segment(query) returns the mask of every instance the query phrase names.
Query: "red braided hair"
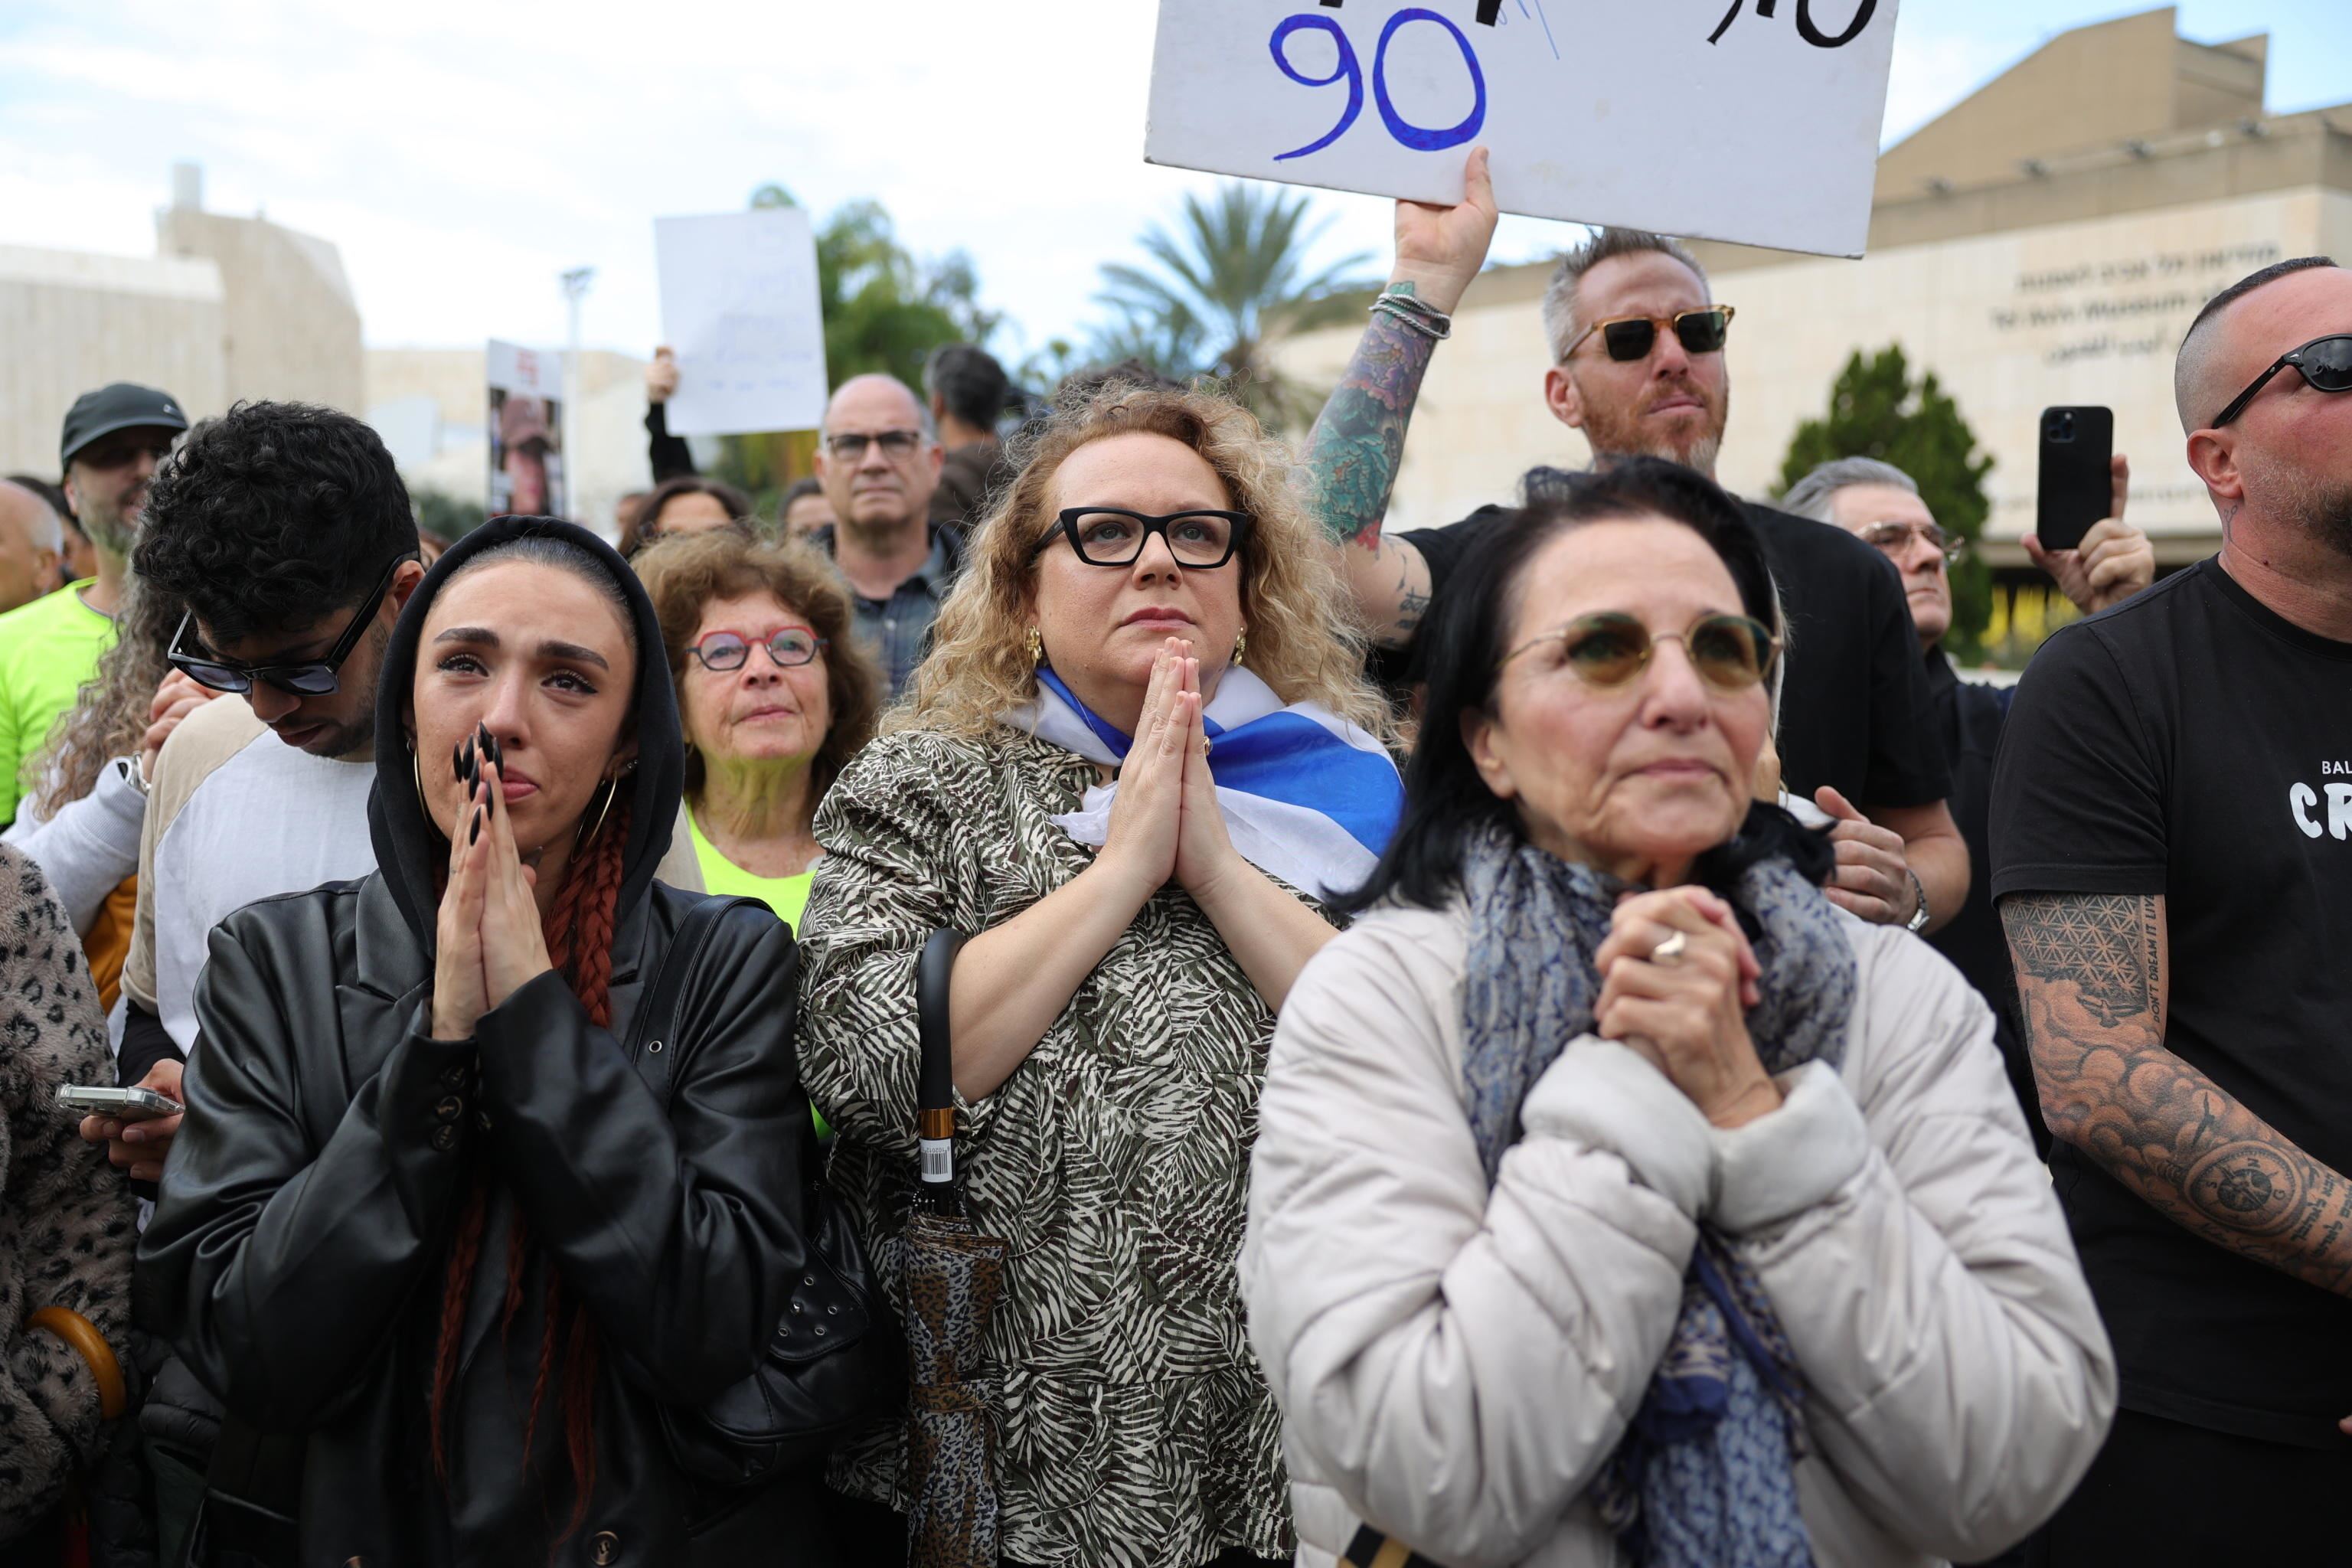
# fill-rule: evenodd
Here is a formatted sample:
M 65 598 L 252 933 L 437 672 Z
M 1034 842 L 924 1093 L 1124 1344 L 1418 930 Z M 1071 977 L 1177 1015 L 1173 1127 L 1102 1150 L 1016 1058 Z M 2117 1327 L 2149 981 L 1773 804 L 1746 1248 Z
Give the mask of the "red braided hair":
M 542 927 L 554 969 L 567 973 L 583 1010 L 599 1028 L 610 1028 L 612 951 L 632 805 L 617 801 L 581 859 L 575 861 Z M 574 1534 L 584 1521 L 595 1481 L 593 1409 L 599 1356 L 593 1328 L 584 1309 L 566 1300 L 560 1273 L 550 1268 L 544 1321 L 526 1425 L 523 1462 L 528 1474 L 539 1415 L 554 1373 L 559 1337 L 565 1340 L 560 1399 L 574 1499 L 572 1514 L 556 1544 Z M 488 1166 L 477 1162 L 447 1255 L 429 1409 L 430 1440 L 436 1478 L 446 1483 L 444 1408 L 455 1381 L 464 1319 L 483 1243 L 489 1194 Z M 523 1273 L 529 1249 L 524 1220 L 519 1210 L 511 1220 L 499 1331 L 504 1340 L 521 1303 Z

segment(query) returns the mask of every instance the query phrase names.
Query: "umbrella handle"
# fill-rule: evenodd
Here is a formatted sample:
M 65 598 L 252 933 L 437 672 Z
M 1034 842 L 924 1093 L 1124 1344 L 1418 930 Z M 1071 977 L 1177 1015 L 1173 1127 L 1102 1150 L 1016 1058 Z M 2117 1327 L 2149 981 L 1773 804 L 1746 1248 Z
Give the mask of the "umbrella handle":
M 953 1184 L 954 1091 L 950 995 L 952 968 L 964 939 L 961 933 L 945 928 L 933 931 L 919 956 L 916 977 L 918 1037 L 920 1051 L 918 1090 L 919 1131 L 922 1152 L 922 1180 L 927 1186 L 948 1186 Z

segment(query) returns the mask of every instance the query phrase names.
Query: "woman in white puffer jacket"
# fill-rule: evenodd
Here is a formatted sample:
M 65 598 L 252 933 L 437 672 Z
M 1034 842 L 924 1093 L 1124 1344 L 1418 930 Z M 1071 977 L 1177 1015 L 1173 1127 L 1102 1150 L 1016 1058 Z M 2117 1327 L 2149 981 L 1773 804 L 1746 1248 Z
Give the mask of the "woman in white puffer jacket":
M 1304 1568 L 1354 1564 L 1906 1565 L 1996 1554 L 2053 1512 L 2095 1455 L 2116 1399 L 2113 1356 L 2002 1071 L 1985 1005 L 1942 958 L 1900 927 L 1864 924 L 1821 895 L 1830 846 L 1748 795 L 1769 722 L 1775 613 L 1760 544 L 1735 501 L 1689 470 L 1637 459 L 1532 504 L 1473 553 L 1433 628 L 1432 686 L 1403 826 L 1364 898 L 1368 911 L 1307 966 L 1284 1006 L 1262 1100 L 1242 1274 L 1252 1341 L 1282 1410 Z

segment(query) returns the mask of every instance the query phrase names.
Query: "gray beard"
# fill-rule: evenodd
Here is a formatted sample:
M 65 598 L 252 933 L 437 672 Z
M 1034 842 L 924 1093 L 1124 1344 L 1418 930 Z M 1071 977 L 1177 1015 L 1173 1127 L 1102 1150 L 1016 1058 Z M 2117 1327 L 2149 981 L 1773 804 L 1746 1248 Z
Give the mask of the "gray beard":
M 2331 484 L 2315 476 L 2282 472 L 2277 476 L 2278 490 L 2273 510 L 2281 520 L 2338 555 L 2352 560 L 2352 485 Z

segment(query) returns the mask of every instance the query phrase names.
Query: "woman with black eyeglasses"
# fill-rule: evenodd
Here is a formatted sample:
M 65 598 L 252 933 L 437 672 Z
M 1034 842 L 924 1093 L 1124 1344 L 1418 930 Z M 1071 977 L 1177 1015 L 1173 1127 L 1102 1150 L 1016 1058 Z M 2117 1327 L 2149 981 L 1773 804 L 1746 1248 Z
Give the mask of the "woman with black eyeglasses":
M 799 924 L 821 851 L 811 826 L 819 803 L 848 761 L 872 738 L 881 692 L 880 670 L 870 650 L 854 634 L 849 596 L 824 559 L 805 544 L 756 542 L 730 530 L 660 541 L 632 560 L 657 611 L 687 747 L 685 821 L 708 892 L 759 898 L 789 924 Z
M 1293 1546 L 1274 1404 L 1244 1342 L 1234 1269 L 1259 1079 L 1276 1015 L 1304 963 L 1334 934 L 1323 901 L 1367 875 L 1393 822 L 1402 787 L 1377 735 L 1386 720 L 1339 605 L 1339 584 L 1286 481 L 1286 459 L 1239 405 L 1207 394 L 1121 389 L 1055 416 L 979 532 L 909 699 L 827 795 L 815 826 L 824 849 L 803 933 L 803 1073 L 838 1139 L 831 1174 L 893 1279 L 916 1156 L 917 955 L 935 928 L 966 935 L 950 985 L 961 1175 L 975 1223 L 1011 1243 L 1003 1298 L 982 1340 L 1006 1563 L 1199 1565 L 1286 1558 Z M 872 1535 L 903 1552 L 908 1499 L 896 1426 L 852 1442 L 835 1463 L 834 1483 L 875 1512 Z

